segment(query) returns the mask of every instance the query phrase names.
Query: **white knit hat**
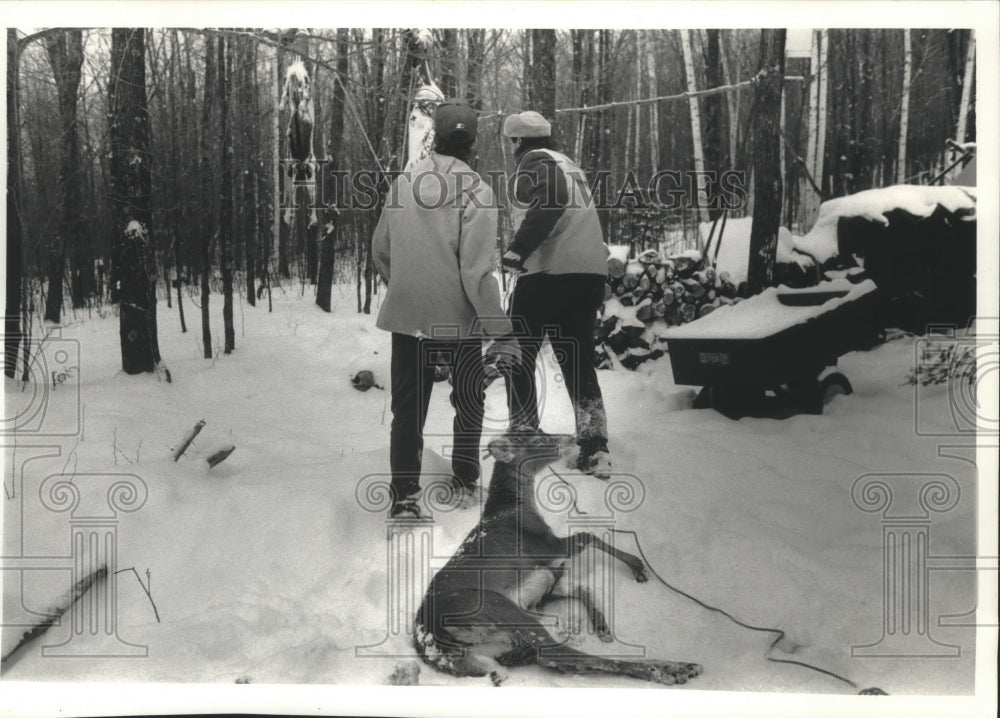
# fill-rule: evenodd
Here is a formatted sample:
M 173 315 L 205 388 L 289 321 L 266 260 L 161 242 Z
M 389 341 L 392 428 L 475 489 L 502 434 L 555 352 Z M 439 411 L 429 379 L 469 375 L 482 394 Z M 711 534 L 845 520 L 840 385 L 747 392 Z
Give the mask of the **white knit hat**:
M 538 112 L 531 110 L 508 116 L 505 120 L 503 128 L 504 135 L 509 138 L 549 137 L 551 133 L 551 124 Z

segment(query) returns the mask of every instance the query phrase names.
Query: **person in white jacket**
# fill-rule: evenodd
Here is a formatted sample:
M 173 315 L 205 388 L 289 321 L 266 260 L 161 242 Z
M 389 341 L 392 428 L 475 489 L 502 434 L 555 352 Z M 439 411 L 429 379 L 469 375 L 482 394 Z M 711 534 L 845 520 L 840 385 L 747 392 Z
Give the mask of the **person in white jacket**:
M 498 214 L 492 190 L 467 163 L 477 135 L 477 115 L 466 102 L 445 100 L 435 112 L 435 148 L 392 183 L 372 241 L 373 261 L 388 288 L 377 319 L 378 328 L 392 333 L 390 462 L 392 494 L 391 517 L 420 516 L 419 499 L 423 430 L 434 380 L 435 356 L 446 356 L 452 368 L 454 417 L 452 457 L 453 487 L 458 497 L 474 492 L 480 476 L 479 456 L 484 408 L 483 340 L 494 339 L 489 350 L 506 366 L 520 361 L 517 340 L 510 337 L 511 325 L 502 308 L 498 284 L 493 274 Z

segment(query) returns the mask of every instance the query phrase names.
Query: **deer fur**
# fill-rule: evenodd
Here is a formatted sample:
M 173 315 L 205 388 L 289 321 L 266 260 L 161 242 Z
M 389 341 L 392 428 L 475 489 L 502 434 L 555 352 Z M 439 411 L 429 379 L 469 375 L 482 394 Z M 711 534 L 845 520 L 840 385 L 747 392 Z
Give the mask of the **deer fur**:
M 537 610 L 550 597 L 565 596 L 581 602 L 598 637 L 607 642 L 613 640 L 605 618 L 584 585 L 569 585 L 565 564 L 576 554 L 589 548 L 605 551 L 626 565 L 638 583 L 648 580 L 640 558 L 612 547 L 591 533 L 579 533 L 566 537 L 556 536 L 537 509 L 534 497 L 534 480 L 537 473 L 576 441 L 573 436 L 545 434 L 534 429 L 514 431 L 490 442 L 489 449 L 496 461 L 480 522 L 472 530 L 443 569 L 435 574 L 414 620 L 414 641 L 417 652 L 431 667 L 456 676 L 489 676 L 497 686 L 505 676 L 504 668 L 534 664 L 566 673 L 600 673 L 621 674 L 664 684 L 681 684 L 701 673 L 700 665 L 650 659 L 620 660 L 591 655 L 565 645 L 540 622 Z

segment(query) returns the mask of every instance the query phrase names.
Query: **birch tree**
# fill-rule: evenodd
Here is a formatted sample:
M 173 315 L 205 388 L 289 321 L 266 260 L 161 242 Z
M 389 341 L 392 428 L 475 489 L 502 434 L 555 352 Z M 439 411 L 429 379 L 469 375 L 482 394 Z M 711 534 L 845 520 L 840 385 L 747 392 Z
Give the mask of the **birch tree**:
M 645 67 L 647 47 L 645 30 L 635 30 L 635 49 L 636 53 L 635 74 L 635 96 L 637 100 L 643 98 L 643 79 L 645 75 Z M 639 172 L 642 146 L 641 140 L 642 114 L 641 105 L 634 108 L 634 141 L 632 159 L 632 165 L 635 171 Z
M 808 111 L 806 169 L 818 187 L 822 188 L 823 182 L 826 125 L 827 61 L 827 34 L 826 29 L 812 32 L 810 64 L 809 106 Z M 818 210 L 820 198 L 808 180 L 804 179 L 800 194 L 803 198 L 804 218 L 804 227 L 809 228 Z
M 650 102 L 649 106 L 651 174 L 659 170 L 659 117 L 658 106 L 657 102 Z M 655 34 L 648 37 L 648 46 L 646 56 L 649 91 L 650 97 L 655 97 L 659 95 L 659 87 L 656 52 Z
M 909 118 L 909 105 L 912 65 L 912 42 L 910 29 L 904 29 L 904 60 L 902 94 L 900 114 L 900 127 L 898 147 L 896 180 L 898 184 L 904 183 L 907 176 L 906 167 L 906 159 Z
M 693 144 L 694 166 L 697 177 L 703 177 L 705 169 L 703 141 L 701 130 L 700 111 L 697 97 L 692 95 L 689 99 L 689 105 Z M 694 94 L 697 89 L 690 35 L 690 30 L 680 30 L 682 48 L 688 92 Z M 697 201 L 699 208 L 699 215 L 702 221 L 708 221 L 709 217 L 704 201 L 699 197 Z M 696 197 L 702 193 L 696 186 L 694 189 Z
M 976 49 L 974 31 L 970 31 L 966 60 L 963 77 L 959 116 L 956 131 L 956 142 L 961 145 L 965 142 L 971 96 L 973 87 Z

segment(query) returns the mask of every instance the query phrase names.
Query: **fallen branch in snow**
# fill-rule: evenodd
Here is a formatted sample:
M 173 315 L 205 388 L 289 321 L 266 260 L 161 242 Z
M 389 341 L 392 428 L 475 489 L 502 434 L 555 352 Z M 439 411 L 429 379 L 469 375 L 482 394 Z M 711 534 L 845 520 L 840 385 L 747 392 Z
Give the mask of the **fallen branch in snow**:
M 79 581 L 65 594 L 60 602 L 42 622 L 25 632 L 19 642 L 5 655 L 0 658 L 0 665 L 7 664 L 10 658 L 24 646 L 43 634 L 51 627 L 56 624 L 63 615 L 98 581 L 107 578 L 107 569 L 106 564 Z
M 209 468 L 213 468 L 218 464 L 225 460 L 235 449 L 235 445 L 228 445 L 218 449 L 208 456 L 206 460 L 209 464 Z
M 136 576 L 137 580 L 151 603 L 157 622 L 160 623 L 160 619 L 157 607 L 151 596 L 150 588 L 151 584 L 151 575 L 149 569 L 146 570 L 147 582 L 148 583 L 144 584 L 134 566 L 127 569 L 122 569 L 115 572 L 115 575 L 125 572 L 131 571 Z
M 184 438 L 178 448 L 173 451 L 173 460 L 176 462 L 184 453 L 192 442 L 204 427 L 206 423 L 204 420 L 199 420 L 188 433 Z

